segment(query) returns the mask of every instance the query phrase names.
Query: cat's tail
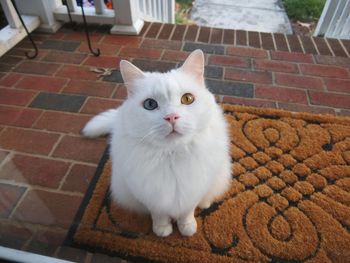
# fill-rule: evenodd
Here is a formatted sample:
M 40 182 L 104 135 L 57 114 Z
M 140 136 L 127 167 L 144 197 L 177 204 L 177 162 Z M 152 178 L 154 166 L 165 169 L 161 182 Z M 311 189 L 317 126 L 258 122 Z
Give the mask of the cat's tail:
M 91 119 L 85 126 L 82 131 L 82 134 L 87 137 L 92 137 L 90 138 L 96 137 L 110 133 L 112 131 L 113 123 L 115 123 L 115 119 L 118 111 L 117 109 L 111 109 L 109 110 L 101 113 Z

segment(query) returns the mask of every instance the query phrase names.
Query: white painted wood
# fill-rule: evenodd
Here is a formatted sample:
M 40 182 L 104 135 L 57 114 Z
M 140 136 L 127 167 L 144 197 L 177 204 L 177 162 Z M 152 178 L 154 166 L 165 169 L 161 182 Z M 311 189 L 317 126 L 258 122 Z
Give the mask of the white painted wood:
M 320 36 L 324 35 L 325 37 L 334 38 L 346 39 L 350 39 L 350 0 L 327 0 L 323 11 L 314 33 L 315 36 Z
M 113 34 L 129 34 L 138 35 L 141 30 L 144 24 L 144 22 L 140 15 L 139 2 L 138 0 L 113 0 L 113 5 L 115 13 L 115 25 L 112 27 L 111 32 Z
M 16 45 L 18 43 L 27 36 L 25 29 L 22 26 L 18 28 L 12 28 L 9 26 L 4 27 L 6 28 L 1 29 L 0 34 L 0 56 L 1 56 Z M 29 32 L 31 32 L 37 28 L 40 24 L 40 20 L 38 17 L 22 15 L 22 18 Z
M 113 10 L 105 9 L 103 13 L 104 14 L 96 14 L 95 8 L 93 7 L 84 7 L 84 12 L 88 23 L 104 24 L 108 24 L 112 25 L 115 24 L 115 13 Z M 54 11 L 54 15 L 57 20 L 62 21 L 68 22 L 69 20 L 66 7 L 65 6 L 61 6 L 61 7 L 55 9 Z M 71 12 L 71 16 L 73 21 L 78 22 L 83 22 L 81 8 L 77 8 L 75 12 Z
M 139 0 L 140 10 L 141 15 L 144 20 L 150 21 L 154 22 L 154 21 L 166 23 L 175 23 L 175 0 Z
M 73 263 L 70 261 L 68 261 L 50 257 L 40 255 L 24 251 L 18 250 L 13 249 L 1 246 L 0 247 L 0 259 L 7 260 L 12 262 L 27 263 Z
M 77 11 L 78 7 L 76 1 L 74 0 L 67 0 L 67 4 L 69 8 L 70 12 L 72 12 L 72 13 L 76 11 Z
M 41 23 L 38 30 L 51 33 L 56 32 L 62 25 L 54 18 L 53 12 L 57 7 L 62 6 L 62 1 L 58 0 L 16 0 L 17 7 L 20 13 L 25 15 L 38 16 Z
M 17 28 L 21 27 L 21 23 L 15 10 L 10 0 L 0 0 L 1 5 L 6 17 L 8 23 L 11 28 Z
M 105 9 L 105 5 L 103 0 L 94 0 L 95 10 L 96 8 L 96 14 L 103 14 Z

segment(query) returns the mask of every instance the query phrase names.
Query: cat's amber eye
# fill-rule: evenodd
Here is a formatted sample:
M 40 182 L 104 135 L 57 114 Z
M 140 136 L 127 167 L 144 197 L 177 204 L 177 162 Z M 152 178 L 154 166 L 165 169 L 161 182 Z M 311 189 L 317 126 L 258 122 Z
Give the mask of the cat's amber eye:
M 147 110 L 153 110 L 157 108 L 158 106 L 158 104 L 156 100 L 149 98 L 147 99 L 143 102 L 143 107 Z
M 187 105 L 189 105 L 193 103 L 195 99 L 193 95 L 190 93 L 186 93 L 182 96 L 181 101 L 181 103 Z

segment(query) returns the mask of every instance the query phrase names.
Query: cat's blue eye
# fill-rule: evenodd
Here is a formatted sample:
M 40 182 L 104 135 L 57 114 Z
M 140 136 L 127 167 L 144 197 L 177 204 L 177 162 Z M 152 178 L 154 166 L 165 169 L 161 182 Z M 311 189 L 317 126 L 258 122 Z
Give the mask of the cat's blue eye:
M 158 106 L 158 104 L 156 100 L 149 98 L 147 99 L 143 102 L 143 107 L 147 110 L 153 110 L 157 108 Z

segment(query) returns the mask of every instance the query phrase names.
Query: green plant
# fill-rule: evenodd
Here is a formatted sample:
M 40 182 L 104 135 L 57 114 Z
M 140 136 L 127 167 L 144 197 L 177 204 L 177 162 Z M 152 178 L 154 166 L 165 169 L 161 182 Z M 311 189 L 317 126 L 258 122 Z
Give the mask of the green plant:
M 189 19 L 189 15 L 188 15 L 191 9 L 193 0 L 176 0 L 176 4 L 175 23 L 178 24 L 189 24 L 194 23 Z
M 321 15 L 326 0 L 283 0 L 283 3 L 286 9 L 288 16 L 292 19 L 298 20 L 304 22 L 309 22 L 313 20 L 318 20 Z

